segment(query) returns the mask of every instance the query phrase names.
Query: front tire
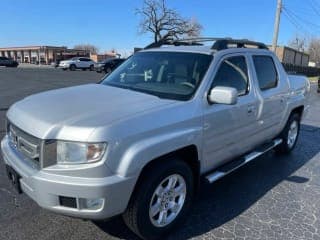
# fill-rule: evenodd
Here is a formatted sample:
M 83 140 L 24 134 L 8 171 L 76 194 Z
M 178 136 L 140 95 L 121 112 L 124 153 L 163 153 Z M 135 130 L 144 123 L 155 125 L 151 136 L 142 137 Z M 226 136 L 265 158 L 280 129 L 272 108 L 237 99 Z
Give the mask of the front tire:
M 190 168 L 185 162 L 179 160 L 171 159 L 169 161 L 159 162 L 146 172 L 139 181 L 129 203 L 126 211 L 123 215 L 123 218 L 128 227 L 139 236 L 144 239 L 158 239 L 164 236 L 183 221 L 191 205 L 194 193 L 193 174 Z
M 107 68 L 105 68 L 105 73 L 107 74 L 111 72 L 113 70 L 109 67 Z
M 71 71 L 75 71 L 76 69 L 76 67 L 73 63 L 72 66 L 71 64 L 69 68 L 70 70 Z
M 94 65 L 90 65 L 89 69 L 90 71 L 94 71 Z
M 292 113 L 287 122 L 285 127 L 279 136 L 283 141 L 282 143 L 275 148 L 276 152 L 282 154 L 287 154 L 291 152 L 294 148 L 297 142 L 300 130 L 300 115 L 296 113 Z

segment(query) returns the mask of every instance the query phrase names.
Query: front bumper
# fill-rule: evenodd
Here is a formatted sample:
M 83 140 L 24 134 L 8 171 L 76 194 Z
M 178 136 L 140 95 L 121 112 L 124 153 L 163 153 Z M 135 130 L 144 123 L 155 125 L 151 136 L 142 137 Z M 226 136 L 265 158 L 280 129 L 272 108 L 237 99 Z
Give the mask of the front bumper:
M 1 143 L 1 148 L 3 157 L 5 164 L 11 167 L 21 176 L 20 181 L 22 191 L 25 193 L 42 207 L 60 214 L 87 219 L 105 219 L 123 213 L 127 205 L 136 180 L 136 177 L 127 178 L 116 175 L 100 178 L 73 177 L 54 174 L 39 170 L 29 165 L 24 156 L 13 148 L 10 144 L 7 136 L 5 136 Z M 103 199 L 103 205 L 98 209 L 92 210 L 83 208 L 80 203 L 81 199 Z M 62 206 L 60 201 L 61 197 L 75 198 L 77 202 L 76 207 L 70 207 Z
M 95 71 L 99 72 L 103 72 L 104 70 L 104 66 L 101 66 L 97 65 L 93 68 L 95 68 Z
M 62 64 L 64 65 L 59 64 L 57 68 L 66 69 L 70 67 L 70 64 Z

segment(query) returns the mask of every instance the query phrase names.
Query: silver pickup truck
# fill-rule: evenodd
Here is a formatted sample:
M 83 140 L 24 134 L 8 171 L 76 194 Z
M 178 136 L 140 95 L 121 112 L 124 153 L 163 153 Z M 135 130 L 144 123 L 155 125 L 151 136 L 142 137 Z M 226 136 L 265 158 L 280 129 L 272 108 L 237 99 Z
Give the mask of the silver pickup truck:
M 91 84 L 49 91 L 27 97 L 11 106 L 7 113 L 7 133 L 1 143 L 1 147 L 9 178 L 18 191 L 26 193 L 42 207 L 61 214 L 88 219 L 104 219 L 121 214 L 130 229 L 144 239 L 160 238 L 178 225 L 185 217 L 202 178 L 212 183 L 271 149 L 279 153 L 290 153 L 295 146 L 299 134 L 300 122 L 307 109 L 306 100 L 311 85 L 304 76 L 288 76 L 277 58 L 264 44 L 245 40 L 217 39 L 212 38 L 162 42 L 150 45 L 130 58 L 98 84 Z

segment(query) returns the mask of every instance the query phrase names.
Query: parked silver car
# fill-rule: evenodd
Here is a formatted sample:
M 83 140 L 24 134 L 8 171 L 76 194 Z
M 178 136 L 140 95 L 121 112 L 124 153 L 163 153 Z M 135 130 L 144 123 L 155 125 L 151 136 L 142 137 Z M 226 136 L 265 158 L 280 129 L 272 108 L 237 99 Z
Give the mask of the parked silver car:
M 69 70 L 73 71 L 77 69 L 87 70 L 88 69 L 91 71 L 93 71 L 95 62 L 89 58 L 83 57 L 75 57 L 69 60 L 60 61 L 58 68 L 60 68 L 64 70 L 71 69 Z
M 226 39 L 206 39 L 214 41 L 213 46 L 202 46 L 203 39 L 195 40 L 167 42 L 161 44 L 173 46 L 150 45 L 146 49 L 135 54 L 118 67 L 99 84 L 91 84 L 49 91 L 27 97 L 11 106 L 7 113 L 7 133 L 1 143 L 1 147 L 9 178 L 17 189 L 27 194 L 42 207 L 61 214 L 88 219 L 104 219 L 121 214 L 131 230 L 144 239 L 160 238 L 172 230 L 186 217 L 201 177 L 212 183 L 271 149 L 281 153 L 290 153 L 294 148 L 298 138 L 301 119 L 308 108 L 305 101 L 311 86 L 304 76 L 288 76 L 276 56 L 263 44 L 249 41 Z

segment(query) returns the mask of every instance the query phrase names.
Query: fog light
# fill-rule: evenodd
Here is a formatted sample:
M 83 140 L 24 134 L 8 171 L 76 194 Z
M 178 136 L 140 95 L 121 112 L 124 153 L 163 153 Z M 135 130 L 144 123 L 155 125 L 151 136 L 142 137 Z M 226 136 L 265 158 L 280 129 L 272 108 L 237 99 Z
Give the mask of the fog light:
M 101 209 L 104 203 L 104 199 L 80 199 L 81 205 L 81 207 L 82 209 L 95 210 Z

